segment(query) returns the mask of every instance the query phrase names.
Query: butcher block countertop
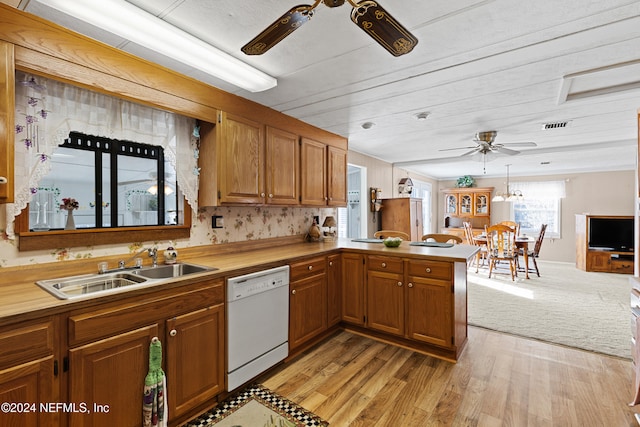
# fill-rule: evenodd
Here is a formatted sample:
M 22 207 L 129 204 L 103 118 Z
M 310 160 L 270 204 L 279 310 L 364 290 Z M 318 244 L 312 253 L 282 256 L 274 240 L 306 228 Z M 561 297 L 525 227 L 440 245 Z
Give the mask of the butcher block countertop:
M 302 258 L 344 251 L 411 258 L 432 259 L 449 262 L 467 262 L 478 250 L 477 246 L 463 245 L 443 248 L 433 247 L 411 246 L 408 242 L 404 242 L 397 248 L 387 248 L 381 243 L 354 242 L 348 239 L 339 239 L 334 242 L 303 242 L 301 237 L 294 237 L 270 239 L 266 241 L 247 243 L 234 243 L 178 249 L 178 261 L 218 268 L 217 270 L 190 275 L 168 282 L 98 297 L 72 300 L 62 300 L 55 297 L 35 284 L 36 281 L 97 272 L 97 262 L 108 261 L 111 268 L 117 266 L 117 260 L 130 258 L 128 254 L 123 255 L 3 268 L 0 269 L 0 323 L 7 324 L 46 316 L 135 296 L 149 295 L 166 289 L 170 289 L 206 280 L 217 280 L 290 263 Z M 158 262 L 161 263 L 163 248 L 158 244 Z M 150 259 L 143 257 L 145 267 L 150 264 Z

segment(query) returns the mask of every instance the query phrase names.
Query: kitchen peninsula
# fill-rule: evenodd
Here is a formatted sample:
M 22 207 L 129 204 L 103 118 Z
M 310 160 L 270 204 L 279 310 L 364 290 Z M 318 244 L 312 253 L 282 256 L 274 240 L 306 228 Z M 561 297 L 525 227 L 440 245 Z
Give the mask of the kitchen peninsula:
M 87 299 L 59 300 L 35 285 L 36 280 L 95 272 L 99 261 L 114 261 L 102 258 L 3 269 L 3 284 L 0 288 L 0 346 L 14 349 L 0 357 L 0 397 L 9 391 L 5 387 L 24 377 L 23 391 L 26 401 L 93 401 L 105 403 L 109 390 L 97 384 L 101 365 L 108 362 L 112 369 L 125 369 L 135 380 L 122 374 L 110 379 L 126 399 L 142 399 L 131 384 L 142 385 L 146 371 L 137 372 L 134 367 L 143 363 L 150 338 L 161 337 L 166 354 L 163 360 L 168 377 L 175 380 L 169 383 L 169 411 L 172 423 L 183 421 L 214 402 L 224 391 L 225 301 L 224 281 L 229 277 L 288 264 L 292 269 L 289 336 L 291 358 L 342 328 L 452 361 L 457 360 L 467 340 L 466 295 L 466 262 L 478 251 L 475 246 L 462 245 L 446 248 L 411 246 L 406 241 L 398 248 L 387 248 L 379 243 L 360 243 L 342 239 L 335 242 L 303 243 L 300 235 L 257 242 L 190 248 L 181 251 L 181 261 L 218 268 L 214 271 L 193 275 L 160 285 Z M 115 419 L 127 419 L 140 414 L 118 400 L 111 403 Z M 207 373 L 193 374 L 186 366 L 206 366 Z M 294 322 L 296 311 L 306 313 L 303 322 Z M 187 355 L 191 360 L 177 362 L 178 354 Z M 176 382 L 181 382 L 181 390 L 174 389 Z

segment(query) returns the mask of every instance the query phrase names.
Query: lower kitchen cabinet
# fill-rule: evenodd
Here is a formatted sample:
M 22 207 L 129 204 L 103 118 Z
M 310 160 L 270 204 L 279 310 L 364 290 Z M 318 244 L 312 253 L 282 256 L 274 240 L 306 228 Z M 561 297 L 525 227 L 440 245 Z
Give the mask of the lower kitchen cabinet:
M 327 290 L 326 257 L 317 257 L 290 265 L 290 287 L 289 304 L 290 322 L 289 333 L 289 351 L 294 350 L 327 330 Z
M 341 319 L 341 285 L 342 279 L 341 256 L 337 254 L 335 255 L 327 256 L 327 315 L 328 327 L 331 327 L 339 323 Z
M 404 336 L 405 328 L 405 296 L 403 270 L 403 259 L 375 256 L 368 256 L 367 286 L 367 305 L 366 326 L 371 329 L 396 335 Z
M 53 320 L 48 318 L 43 320 L 23 324 L 3 326 L 0 330 L 0 402 L 9 404 L 8 411 L 3 410 L 0 414 L 0 426 L 31 426 L 42 427 L 57 426 L 59 422 L 59 414 L 55 411 L 48 412 L 40 407 L 51 402 L 56 402 L 60 400 L 57 390 L 57 378 L 59 371 L 55 368 L 57 364 L 55 357 Z
M 343 253 L 341 261 L 342 263 L 342 321 L 350 324 L 359 325 L 364 325 L 365 321 L 364 302 L 365 289 L 364 284 L 365 280 L 364 269 L 364 255 L 356 253 Z
M 158 335 L 158 325 L 154 324 L 69 350 L 69 402 L 85 402 L 91 406 L 91 414 L 76 412 L 70 413 L 70 426 L 75 427 L 85 426 L 100 427 L 119 426 L 126 427 L 139 425 L 142 417 L 142 400 L 145 377 L 148 371 L 149 345 L 152 338 Z M 94 410 L 93 405 L 100 405 L 102 412 Z
M 195 407 L 211 399 L 224 390 L 224 345 L 225 341 L 224 330 L 224 308 L 221 304 L 175 317 L 166 321 L 167 336 L 166 341 L 166 372 L 168 380 L 168 393 L 169 413 L 174 417 L 178 417 Z
M 181 290 L 164 291 L 161 296 L 128 299 L 71 313 L 68 319 L 69 364 L 69 402 L 86 402 L 91 405 L 103 405 L 104 413 L 92 410 L 91 414 L 70 414 L 70 426 L 139 426 L 141 421 L 144 380 L 149 368 L 149 345 L 154 337 L 160 338 L 163 349 L 163 368 L 166 375 L 169 421 L 174 422 L 186 413 L 211 400 L 224 389 L 224 292 L 222 279 L 195 284 Z

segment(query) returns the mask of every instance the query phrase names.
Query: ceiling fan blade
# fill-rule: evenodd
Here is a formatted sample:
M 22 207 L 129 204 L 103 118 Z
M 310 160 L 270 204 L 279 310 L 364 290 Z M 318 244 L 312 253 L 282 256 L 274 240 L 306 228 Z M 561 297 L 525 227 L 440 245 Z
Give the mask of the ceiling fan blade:
M 506 148 L 505 148 L 500 145 L 501 146 L 493 146 L 491 151 L 496 152 L 497 152 L 508 155 L 515 155 L 520 153 L 519 151 L 513 150 Z
M 461 154 L 461 157 L 468 156 L 472 156 L 483 152 L 483 148 L 481 147 L 476 147 L 476 148 L 470 151 Z
M 440 151 L 451 151 L 455 150 L 470 149 L 474 149 L 479 148 L 476 146 L 466 146 L 468 147 L 464 147 L 450 148 L 437 150 Z
M 260 55 L 264 53 L 274 46 L 302 25 L 311 19 L 314 6 L 306 5 L 299 5 L 292 8 L 244 46 L 240 49 L 247 55 Z
M 366 0 L 355 4 L 351 14 L 351 20 L 368 34 L 395 57 L 411 52 L 418 42 L 417 38 L 413 35 L 375 1 Z
M 537 147 L 537 144 L 534 142 L 513 142 L 509 143 L 503 143 L 502 145 L 506 146 L 517 147 Z

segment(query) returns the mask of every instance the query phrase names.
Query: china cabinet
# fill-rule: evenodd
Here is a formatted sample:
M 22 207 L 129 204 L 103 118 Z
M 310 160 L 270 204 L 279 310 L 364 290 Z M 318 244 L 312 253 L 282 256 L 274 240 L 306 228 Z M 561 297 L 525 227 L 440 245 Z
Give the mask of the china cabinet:
M 445 226 L 440 232 L 456 235 L 460 237 L 466 242 L 464 230 L 462 227 L 462 222 L 471 222 L 475 234 L 481 233 L 486 225 L 490 225 L 491 217 L 491 202 L 493 187 L 489 187 L 477 188 L 473 187 L 471 188 L 451 188 L 443 190 L 444 196 L 444 208 Z

